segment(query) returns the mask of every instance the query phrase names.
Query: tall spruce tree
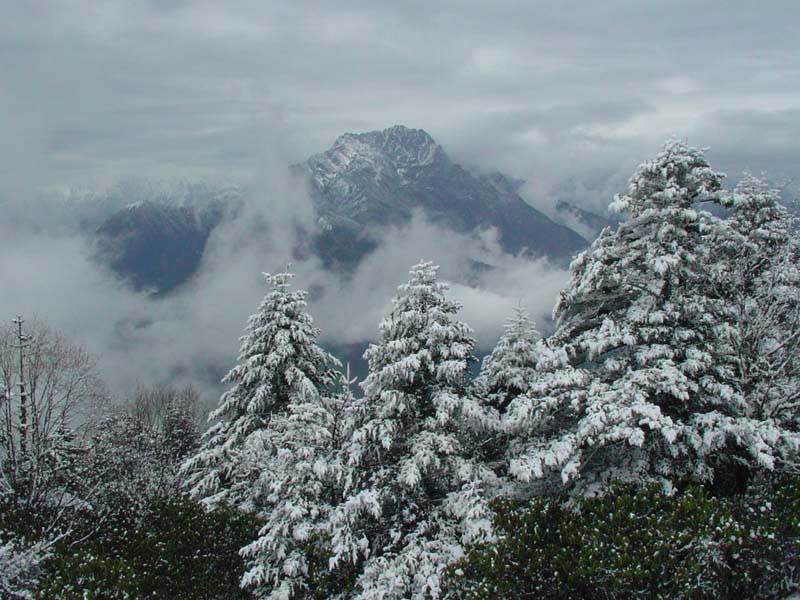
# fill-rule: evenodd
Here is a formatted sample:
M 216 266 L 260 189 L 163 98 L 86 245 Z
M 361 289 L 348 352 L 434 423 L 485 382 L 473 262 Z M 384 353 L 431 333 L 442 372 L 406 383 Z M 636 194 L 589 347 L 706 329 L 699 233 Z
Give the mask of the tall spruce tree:
M 513 316 L 506 321 L 505 331 L 490 354 L 484 358 L 478 380 L 490 406 L 502 413 L 513 399 L 529 390 L 531 384 L 536 378 L 539 351 L 537 345 L 540 335 L 527 311 L 521 306 L 515 308 Z
M 400 286 L 391 315 L 380 324 L 380 341 L 365 352 L 370 372 L 363 384 L 367 414 L 351 439 L 349 458 L 352 470 L 347 496 L 332 517 L 333 568 L 351 564 L 360 569 L 353 597 L 361 599 L 436 598 L 441 594 L 440 577 L 445 567 L 462 554 L 462 545 L 490 529 L 490 512 L 487 507 L 483 484 L 492 474 L 471 457 L 475 431 L 490 427 L 490 417 L 482 405 L 470 394 L 470 366 L 474 359 L 472 331 L 455 317 L 461 305 L 446 298 L 447 285 L 437 280 L 437 267 L 426 261 L 413 266 L 409 283 Z
M 256 597 L 283 600 L 320 597 L 323 592 L 332 595 L 339 591 L 337 581 L 327 576 L 330 532 L 329 519 L 332 508 L 341 503 L 347 466 L 343 449 L 351 434 L 358 404 L 351 391 L 354 381 L 342 376 L 338 382 L 338 389 L 324 393 L 303 395 L 291 402 L 286 413 L 275 417 L 270 424 L 271 443 L 278 449 L 269 459 L 256 483 L 267 502 L 260 515 L 265 521 L 256 540 L 241 550 L 249 568 L 242 578 L 242 586 L 251 590 Z
M 629 219 L 614 230 L 608 229 L 571 265 L 571 279 L 556 305 L 557 331 L 549 341 L 546 372 L 529 393 L 512 402 L 507 421 L 523 437 L 524 450 L 511 460 L 510 471 L 525 482 L 554 471 L 579 494 L 601 491 L 614 479 L 638 483 L 657 480 L 669 488 L 676 479 L 713 480 L 715 458 L 734 451 L 749 463 L 770 469 L 786 438 L 772 420 L 749 417 L 744 398 L 731 382 L 731 367 L 718 359 L 728 325 L 721 317 L 727 299 L 716 294 L 709 282 L 718 260 L 719 241 L 737 237 L 725 221 L 701 209 L 700 203 L 720 203 L 722 175 L 710 169 L 703 152 L 678 141 L 669 141 L 655 160 L 641 165 L 632 179 L 627 194 L 616 198 L 611 209 L 629 212 Z
M 211 507 L 223 502 L 249 510 L 259 510 L 259 500 L 253 496 L 261 490 L 254 483 L 264 469 L 265 460 L 277 451 L 268 434 L 271 422 L 276 416 L 288 414 L 292 402 L 306 401 L 317 396 L 321 390 L 334 383 L 339 362 L 315 343 L 319 333 L 306 311 L 305 291 L 290 291 L 291 273 L 280 273 L 273 275 L 265 274 L 267 282 L 272 288 L 261 303 L 258 312 L 250 316 L 239 354 L 239 364 L 232 369 L 223 380 L 233 386 L 221 396 L 219 405 L 208 417 L 214 424 L 204 435 L 200 450 L 183 464 L 182 468 L 190 494 Z

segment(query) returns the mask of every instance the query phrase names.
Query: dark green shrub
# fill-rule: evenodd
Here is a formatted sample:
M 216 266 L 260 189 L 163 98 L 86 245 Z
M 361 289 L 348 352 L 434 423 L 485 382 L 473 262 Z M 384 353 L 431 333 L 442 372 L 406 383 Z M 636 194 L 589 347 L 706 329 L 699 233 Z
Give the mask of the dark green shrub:
M 321 538 L 316 538 L 309 541 L 305 550 L 308 563 L 308 575 L 309 587 L 315 600 L 326 600 L 330 598 L 348 598 L 353 592 L 357 577 L 363 565 L 361 562 L 354 564 L 343 560 L 334 571 L 329 569 L 329 560 L 332 556 L 329 539 Z
M 150 599 L 232 599 L 250 597 L 238 587 L 244 564 L 237 551 L 253 538 L 259 527 L 254 518 L 231 509 L 223 509 L 207 512 L 196 502 L 179 497 L 155 502 L 146 508 L 137 527 L 131 530 L 115 526 L 113 531 L 101 531 L 97 538 L 72 547 L 68 541 L 62 544 L 49 565 L 48 574 L 39 591 L 40 598 L 84 599 L 84 592 L 92 599 L 121 599 L 125 598 Z
M 468 599 L 599 598 L 720 598 L 771 597 L 797 586 L 798 546 L 800 539 L 800 485 L 797 480 L 767 487 L 757 495 L 728 499 L 713 498 L 701 487 L 690 487 L 672 497 L 653 487 L 641 490 L 620 489 L 601 498 L 582 500 L 573 512 L 554 500 L 536 499 L 523 506 L 506 501 L 498 502 L 496 522 L 497 540 L 471 547 L 463 560 L 449 570 L 448 581 L 451 597 Z
M 737 498 L 733 505 L 735 518 L 746 527 L 742 542 L 735 550 L 734 561 L 737 577 L 736 582 L 742 597 L 761 598 L 783 598 L 800 587 L 800 478 L 779 477 L 767 482 L 760 482 L 752 486 L 747 495 Z

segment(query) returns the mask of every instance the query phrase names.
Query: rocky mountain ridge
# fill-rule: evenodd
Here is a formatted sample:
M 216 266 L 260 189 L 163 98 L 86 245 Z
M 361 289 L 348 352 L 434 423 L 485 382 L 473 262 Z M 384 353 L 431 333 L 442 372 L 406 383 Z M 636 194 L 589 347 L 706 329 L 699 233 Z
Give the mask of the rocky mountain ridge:
M 445 229 L 465 234 L 477 234 L 488 228 L 497 228 L 502 249 L 508 253 L 550 257 L 557 260 L 566 259 L 585 246 L 585 240 L 571 229 L 557 223 L 525 202 L 518 194 L 520 183 L 499 173 L 479 174 L 454 163 L 425 130 L 395 126 L 384 130 L 340 136 L 329 150 L 313 156 L 304 163 L 293 167 L 293 173 L 305 177 L 314 206 L 323 226 L 316 239 L 315 248 L 320 255 L 340 260 L 347 266 L 357 262 L 378 241 L 370 238 L 370 228 L 385 226 L 401 226 L 410 220 L 415 210 L 422 210 L 428 220 Z

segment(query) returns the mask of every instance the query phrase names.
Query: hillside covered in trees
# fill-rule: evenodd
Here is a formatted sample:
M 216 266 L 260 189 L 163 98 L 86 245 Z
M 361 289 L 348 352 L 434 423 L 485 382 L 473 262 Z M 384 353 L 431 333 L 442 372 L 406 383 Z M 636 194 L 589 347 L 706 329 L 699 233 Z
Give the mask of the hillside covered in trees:
M 745 176 L 732 192 L 696 147 L 670 140 L 656 158 L 641 165 L 611 208 L 623 216 L 571 262 L 570 277 L 554 308 L 555 332 L 542 338 L 523 306 L 515 311 L 491 354 L 478 365 L 473 334 L 432 261 L 414 264 L 365 355 L 370 372 L 359 384 L 318 342 L 319 331 L 306 310 L 306 293 L 293 289 L 290 272 L 266 275 L 267 294 L 247 324 L 237 363 L 224 379 L 228 387 L 203 427 L 194 390 L 139 389 L 126 406 L 111 407 L 91 356 L 42 323 L 0 330 L 0 595 L 4 598 L 216 598 L 388 600 L 454 598 L 782 598 L 800 590 L 800 255 L 795 218 L 781 205 L 778 193 L 757 177 Z

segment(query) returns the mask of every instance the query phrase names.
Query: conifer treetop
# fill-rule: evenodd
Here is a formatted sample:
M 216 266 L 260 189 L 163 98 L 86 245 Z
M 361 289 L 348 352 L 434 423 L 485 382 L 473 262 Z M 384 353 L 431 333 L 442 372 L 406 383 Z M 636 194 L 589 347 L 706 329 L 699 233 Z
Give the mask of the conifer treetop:
M 568 360 L 541 376 L 530 393 L 515 400 L 509 408 L 509 429 L 528 432 L 527 449 L 511 461 L 510 472 L 525 481 L 542 477 L 547 471 L 560 470 L 563 481 L 591 494 L 615 480 L 631 482 L 659 481 L 664 484 L 686 477 L 710 481 L 720 460 L 735 453 L 740 462 L 769 469 L 793 442 L 769 419 L 751 419 L 744 392 L 735 385 L 728 362 L 722 359 L 729 345 L 728 299 L 711 283 L 714 273 L 726 272 L 723 249 L 740 246 L 742 237 L 726 220 L 694 207 L 697 202 L 722 202 L 721 175 L 709 168 L 702 151 L 675 140 L 668 142 L 655 160 L 643 164 L 632 178 L 628 192 L 614 203 L 631 214 L 627 221 L 605 232 L 571 264 L 571 277 L 556 306 L 557 331 L 547 342 Z
M 617 195 L 609 207 L 612 212 L 629 212 L 633 217 L 650 209 L 677 208 L 688 208 L 695 203 L 710 201 L 720 202 L 722 198 L 721 182 L 725 175 L 711 169 L 705 157 L 705 149 L 695 148 L 678 139 L 669 139 L 655 159 L 641 164 L 629 183 L 628 193 L 621 195 Z
M 781 203 L 781 194 L 779 190 L 770 187 L 764 179 L 745 173 L 732 193 L 724 199 L 723 204 L 733 210 L 731 225 L 741 233 L 760 243 L 778 243 L 786 240 L 796 224 L 796 218 L 790 215 L 786 209 Z
M 364 353 L 371 371 L 362 386 L 366 392 L 363 419 L 352 435 L 348 449 L 348 463 L 352 470 L 346 498 L 332 514 L 332 565 L 364 561 L 354 598 L 359 600 L 436 598 L 441 596 L 440 582 L 443 570 L 463 553 L 463 544 L 491 531 L 491 512 L 484 489 L 491 472 L 474 459 L 472 441 L 489 415 L 471 393 L 469 363 L 474 360 L 472 330 L 454 317 L 461 305 L 446 298 L 447 285 L 437 280 L 437 266 L 422 261 L 411 269 L 409 282 L 400 286 L 391 315 L 380 324 L 381 339 Z
M 183 465 L 183 471 L 188 474 L 187 485 L 192 495 L 212 506 L 223 500 L 251 509 L 252 490 L 249 482 L 258 470 L 258 454 L 264 450 L 253 451 L 253 447 L 262 448 L 265 440 L 253 438 L 254 432 L 265 430 L 275 415 L 287 413 L 292 402 L 310 401 L 335 382 L 335 370 L 341 364 L 316 344 L 319 333 L 306 309 L 306 292 L 290 290 L 291 273 L 282 272 L 275 274 L 264 274 L 267 283 L 271 288 L 262 301 L 257 312 L 249 318 L 239 354 L 239 362 L 222 381 L 234 385 L 221 396 L 219 406 L 209 414 L 209 420 L 217 422 L 206 432 L 200 451 Z
M 513 398 L 528 391 L 535 377 L 539 352 L 538 341 L 541 334 L 535 329 L 535 324 L 524 307 L 518 305 L 514 310 L 514 314 L 506 320 L 504 332 L 491 353 L 484 358 L 478 382 L 484 389 L 490 404 L 502 411 Z
M 287 403 L 290 391 L 316 395 L 318 386 L 330 384 L 332 380 L 331 367 L 339 366 L 336 360 L 315 343 L 320 331 L 314 326 L 312 317 L 306 312 L 306 292 L 302 290 L 290 291 L 293 273 L 283 272 L 275 274 L 264 273 L 265 281 L 273 288 L 262 301 L 257 312 L 249 318 L 238 357 L 240 362 L 224 377 L 223 382 L 233 383 L 234 387 L 223 396 L 219 408 L 210 414 L 210 421 L 241 413 L 263 416 Z
M 393 300 L 393 309 L 391 315 L 380 323 L 379 328 L 382 337 L 378 343 L 370 346 L 364 355 L 370 365 L 370 374 L 362 385 L 367 396 L 391 386 L 407 392 L 422 383 L 421 378 L 429 379 L 448 384 L 460 384 L 468 372 L 470 362 L 474 360 L 472 331 L 469 326 L 452 318 L 461 308 L 461 303 L 448 299 L 445 295 L 449 287 L 446 283 L 438 280 L 439 267 L 430 262 L 422 261 L 412 267 L 409 281 L 399 286 L 397 295 Z

